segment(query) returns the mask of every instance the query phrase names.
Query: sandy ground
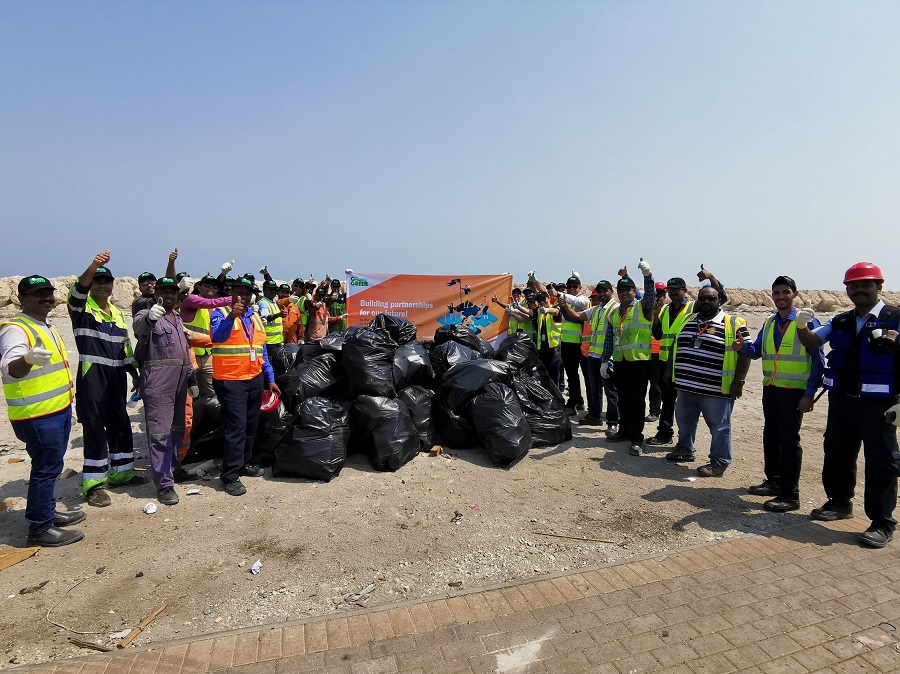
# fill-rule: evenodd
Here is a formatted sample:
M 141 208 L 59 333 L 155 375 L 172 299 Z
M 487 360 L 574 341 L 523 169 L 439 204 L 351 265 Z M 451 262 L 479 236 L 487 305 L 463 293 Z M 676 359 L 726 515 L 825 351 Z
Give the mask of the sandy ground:
M 733 464 L 722 478 L 696 478 L 695 464 L 679 465 L 665 462 L 666 447 L 640 458 L 628 455 L 627 444 L 610 445 L 598 431 L 575 428 L 574 439 L 557 447 L 536 449 L 510 470 L 494 468 L 482 451 L 459 451 L 440 458 L 421 455 L 396 473 L 375 473 L 363 457 L 352 457 L 339 477 L 329 484 L 267 477 L 244 480 L 249 492 L 239 499 L 225 495 L 214 481 L 180 486 L 181 503 L 146 516 L 141 508 L 156 500 L 153 484 L 111 492 L 113 506 L 101 510 L 87 506 L 80 495 L 80 475 L 57 483 L 61 509 L 86 508 L 85 541 L 60 549 L 43 549 L 33 557 L 0 573 L 0 668 L 86 654 L 68 641 L 71 636 L 111 646 L 113 633 L 132 627 L 165 602 L 169 606 L 133 643 L 145 644 L 259 624 L 335 613 L 357 607 L 344 599 L 373 584 L 368 607 L 582 567 L 750 533 L 765 532 L 799 520 L 825 500 L 819 477 L 827 400 L 823 398 L 803 423 L 802 511 L 777 516 L 761 509 L 764 498 L 747 495 L 746 486 L 762 481 L 761 367 L 756 362 L 734 414 Z M 3 408 L 0 433 L 0 497 L 14 499 L 13 511 L 0 512 L 0 549 L 25 546 L 27 527 L 23 514 L 29 465 L 22 443 L 15 439 Z M 131 410 L 139 468 L 149 475 L 141 407 Z M 81 471 L 81 426 L 75 423 L 65 466 Z M 582 542 L 539 535 L 539 531 L 605 540 L 612 543 Z M 59 308 L 55 322 L 72 348 L 72 333 Z M 754 335 L 768 313 L 745 313 Z M 698 439 L 699 455 L 705 458 L 709 437 L 702 423 Z M 258 576 L 248 572 L 257 559 L 263 563 Z M 71 629 L 51 625 L 45 617 L 52 607 L 50 619 Z M 200 488 L 200 495 L 184 495 L 189 488 Z

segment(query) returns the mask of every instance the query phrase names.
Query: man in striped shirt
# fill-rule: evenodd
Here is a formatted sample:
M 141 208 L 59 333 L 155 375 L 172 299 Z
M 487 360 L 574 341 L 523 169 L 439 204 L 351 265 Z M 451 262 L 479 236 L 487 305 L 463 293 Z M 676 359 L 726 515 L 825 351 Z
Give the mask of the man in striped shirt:
M 67 305 L 74 332 L 79 361 L 76 379 L 76 414 L 83 427 L 84 450 L 83 492 L 89 505 L 107 507 L 112 503 L 105 486 L 117 487 L 144 484 L 148 479 L 135 474 L 131 423 L 126 408 L 126 399 L 128 391 L 127 374 L 137 388 L 137 372 L 134 362 L 131 342 L 124 313 L 110 302 L 114 278 L 106 266 L 110 258 L 109 250 L 98 254 L 70 290 Z
M 732 350 L 732 344 L 738 334 L 744 340 L 750 340 L 745 320 L 721 311 L 719 289 L 708 285 L 699 291 L 697 303 L 697 313 L 689 317 L 673 344 L 673 353 L 666 366 L 666 378 L 673 381 L 678 393 L 675 414 L 678 430 L 678 438 L 674 451 L 665 456 L 669 461 L 692 462 L 695 456 L 694 442 L 699 419 L 702 415 L 711 433 L 710 462 L 696 469 L 702 477 L 721 477 L 731 462 L 731 416 L 734 400 L 742 395 L 745 379 L 751 360 Z

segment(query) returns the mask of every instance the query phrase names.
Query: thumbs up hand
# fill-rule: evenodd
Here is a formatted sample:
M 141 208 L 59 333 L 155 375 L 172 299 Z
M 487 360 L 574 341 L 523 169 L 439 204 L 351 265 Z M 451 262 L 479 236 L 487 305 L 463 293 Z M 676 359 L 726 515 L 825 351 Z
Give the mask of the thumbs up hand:
M 50 350 L 47 350 L 44 346 L 42 339 L 39 336 L 36 343 L 24 356 L 25 362 L 31 365 L 43 366 L 49 364 L 53 354 Z
M 815 316 L 815 311 L 811 308 L 806 307 L 799 310 L 796 315 L 796 325 L 798 329 L 806 328 Z
M 638 267 L 644 277 L 650 276 L 651 270 L 649 263 L 642 258 L 641 258 L 639 262 Z
M 232 270 L 233 268 L 234 260 L 230 261 L 226 261 L 221 265 L 221 269 L 222 273 L 226 274 Z
M 160 299 L 157 304 L 153 305 L 150 309 L 148 313 L 148 320 L 154 323 L 158 320 L 164 315 L 165 315 L 166 311 L 162 304 L 162 300 Z

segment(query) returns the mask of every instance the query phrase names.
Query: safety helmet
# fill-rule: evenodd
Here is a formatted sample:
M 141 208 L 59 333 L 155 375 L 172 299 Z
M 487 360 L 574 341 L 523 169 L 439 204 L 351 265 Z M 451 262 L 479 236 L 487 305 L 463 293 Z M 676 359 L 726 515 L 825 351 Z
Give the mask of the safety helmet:
M 873 280 L 877 282 L 883 282 L 884 278 L 881 269 L 873 263 L 869 262 L 858 262 L 850 267 L 846 272 L 843 282 L 845 285 L 851 282 L 867 280 Z
M 281 398 L 277 392 L 267 390 L 263 394 L 260 410 L 263 412 L 270 412 L 274 410 L 278 407 Z
M 657 282 L 656 281 L 655 286 L 656 291 L 660 291 L 665 292 L 667 289 L 666 283 L 662 282 Z

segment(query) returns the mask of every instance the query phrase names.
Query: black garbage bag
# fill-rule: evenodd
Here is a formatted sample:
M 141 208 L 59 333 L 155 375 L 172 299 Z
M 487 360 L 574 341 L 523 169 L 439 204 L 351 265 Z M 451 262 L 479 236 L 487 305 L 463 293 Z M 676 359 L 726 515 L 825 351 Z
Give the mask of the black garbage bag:
M 516 368 L 532 370 L 539 361 L 536 347 L 534 341 L 527 335 L 523 333 L 508 334 L 497 350 L 496 357 L 497 360 L 504 361 Z
M 441 386 L 441 393 L 442 401 L 450 408 L 457 411 L 470 399 L 482 391 L 487 384 L 493 382 L 498 382 L 508 386 L 512 386 L 512 382 L 509 372 L 509 367 L 503 362 L 491 360 L 478 359 L 473 361 L 457 363 L 444 374 Z
M 335 354 L 338 362 L 341 362 L 342 356 L 342 351 L 344 340 L 344 334 L 335 332 L 336 333 L 330 333 L 316 342 L 318 345 L 324 352 Z
M 448 341 L 440 345 L 434 345 L 432 349 L 428 352 L 435 378 L 440 380 L 447 371 L 456 363 L 470 361 L 480 358 L 477 352 L 464 345 L 452 341 Z
M 212 432 L 220 429 L 221 425 L 221 406 L 215 395 L 211 396 L 205 396 L 194 399 L 192 403 L 193 415 L 191 434 L 192 444 L 196 440 Z
M 479 439 L 468 419 L 463 414 L 455 412 L 440 401 L 439 396 L 432 399 L 432 424 L 437 426 L 437 434 L 443 446 L 455 449 L 473 449 L 479 445 Z
M 433 371 L 430 358 L 423 347 L 417 342 L 410 342 L 397 348 L 394 354 L 393 365 L 393 381 L 397 391 L 412 385 L 431 385 L 433 380 Z
M 381 313 L 375 316 L 368 324 L 369 329 L 384 333 L 400 346 L 416 340 L 417 334 L 417 328 L 413 323 L 403 318 L 389 315 Z
M 268 359 L 276 375 L 277 376 L 286 372 L 293 367 L 299 349 L 298 345 L 290 343 L 284 343 L 275 345 L 267 345 Z
M 265 467 L 272 465 L 274 460 L 276 447 L 290 430 L 293 417 L 292 413 L 286 408 L 283 402 L 279 402 L 278 407 L 270 412 L 261 412 L 254 443 L 251 462 L 258 466 Z
M 530 376 L 520 376 L 513 379 L 513 388 L 519 401 L 532 435 L 532 447 L 548 446 L 555 445 L 568 440 L 572 437 L 571 425 L 562 400 L 559 400 L 534 377 Z
M 416 427 L 405 404 L 400 400 L 379 396 L 359 395 L 351 411 L 352 434 L 355 438 L 354 442 L 365 450 L 369 457 L 373 469 L 381 471 L 395 471 L 410 460 L 418 453 L 420 442 Z
M 439 438 L 436 425 L 432 420 L 432 400 L 434 392 L 422 386 L 413 385 L 399 391 L 397 398 L 405 404 L 416 427 L 420 442 L 420 451 L 428 451 L 435 445 L 439 443 Z
M 340 370 L 335 355 L 330 353 L 324 353 L 310 360 L 299 364 L 281 376 L 276 377 L 276 382 L 281 392 L 282 399 L 288 409 L 292 409 L 308 398 L 326 394 L 338 384 Z
M 396 393 L 393 381 L 393 360 L 397 344 L 383 333 L 365 328 L 359 330 L 344 338 L 342 367 L 345 374 L 355 392 L 360 395 L 395 397 Z
M 190 447 L 185 457 L 182 461 L 182 464 L 191 464 L 209 460 L 222 458 L 224 454 L 224 435 L 221 428 L 217 428 L 203 435 L 195 436 L 192 428 Z
M 435 331 L 434 340 L 435 344 L 439 345 L 449 341 L 453 341 L 466 346 L 478 353 L 480 357 L 488 359 L 495 357 L 495 350 L 491 344 L 477 335 L 462 324 L 454 324 L 450 325 L 442 326 Z
M 564 404 L 565 400 L 556 383 L 551 380 L 550 376 L 543 363 L 538 362 L 532 372 L 532 377 L 536 377 L 542 387 L 546 389 L 555 399 Z
M 483 447 L 496 465 L 507 465 L 521 458 L 528 452 L 532 442 L 531 432 L 524 413 L 514 391 L 508 386 L 498 383 L 489 383 L 484 387 L 484 391 L 473 398 L 470 404 L 466 406 L 466 413 Z
M 272 468 L 274 477 L 296 477 L 329 481 L 339 474 L 345 463 L 350 432 L 348 415 L 341 405 L 321 397 L 313 397 L 304 401 L 296 410 L 295 424 L 275 450 Z
M 298 345 L 298 352 L 295 358 L 294 366 L 296 367 L 302 363 L 307 362 L 327 352 L 323 349 L 318 342 L 309 342 Z

